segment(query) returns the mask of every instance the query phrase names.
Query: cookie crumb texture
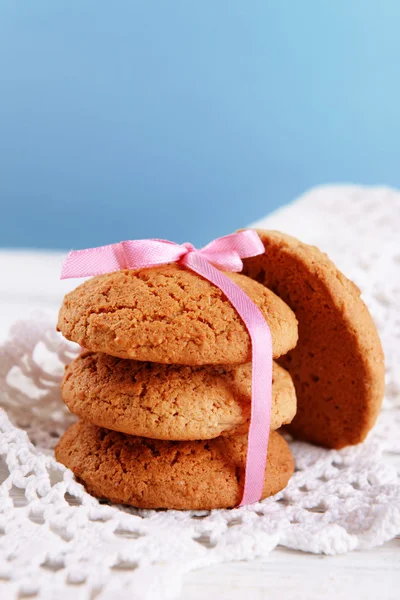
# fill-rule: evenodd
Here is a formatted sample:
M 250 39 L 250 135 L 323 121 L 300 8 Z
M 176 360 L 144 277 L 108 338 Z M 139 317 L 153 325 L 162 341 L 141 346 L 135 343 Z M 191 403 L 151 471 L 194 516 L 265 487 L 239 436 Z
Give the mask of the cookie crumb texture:
M 79 344 L 89 350 L 103 352 L 117 357 L 169 364 L 201 365 L 208 364 L 239 364 L 251 361 L 251 345 L 248 333 L 239 316 L 221 290 L 193 272 L 175 264 L 135 271 L 124 270 L 104 275 L 93 277 L 65 296 L 59 315 L 58 328 L 66 338 Z M 246 293 L 262 311 L 271 329 L 274 359 L 279 357 L 295 346 L 297 339 L 297 321 L 291 309 L 279 298 L 269 290 L 246 276 L 234 273 L 225 274 Z
M 66 367 L 62 385 L 62 397 L 71 412 L 96 425 L 128 434 L 166 440 L 188 440 L 211 439 L 225 433 L 243 433 L 247 431 L 251 407 L 251 364 L 223 366 L 189 366 L 156 364 L 116 358 L 100 353 L 84 352 Z M 273 398 L 270 428 L 274 430 L 292 421 L 296 411 L 296 397 L 293 383 L 288 372 L 274 362 L 273 369 Z
M 146 439 L 109 431 L 81 421 L 74 425 L 64 434 L 56 448 L 56 459 L 71 469 L 91 494 L 99 498 L 105 498 L 113 502 L 141 508 L 196 509 L 231 508 L 239 503 L 243 491 L 247 436 L 217 438 L 211 441 L 173 442 Z M 263 493 L 263 499 L 285 488 L 294 470 L 293 458 L 285 440 L 277 432 L 271 432 Z
M 274 291 L 294 310 L 299 323 L 299 340 L 297 346 L 286 356 L 281 358 L 279 362 L 292 375 L 297 397 L 297 414 L 289 428 L 290 432 L 298 438 L 327 447 L 338 448 L 362 442 L 374 424 L 381 406 L 384 392 L 384 358 L 381 343 L 370 313 L 360 297 L 360 290 L 338 270 L 325 254 L 315 247 L 304 244 L 294 238 L 279 232 L 257 230 L 265 246 L 265 254 L 245 260 L 244 273 Z

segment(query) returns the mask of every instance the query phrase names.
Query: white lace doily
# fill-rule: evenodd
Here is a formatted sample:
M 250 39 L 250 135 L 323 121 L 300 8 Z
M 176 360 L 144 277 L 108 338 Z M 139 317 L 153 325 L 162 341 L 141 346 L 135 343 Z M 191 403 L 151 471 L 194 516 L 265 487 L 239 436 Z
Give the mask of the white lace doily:
M 364 444 L 339 451 L 330 451 L 297 442 L 290 443 L 298 469 L 284 491 L 258 504 L 238 509 L 207 512 L 141 511 L 101 503 L 86 493 L 71 472 L 55 461 L 52 450 L 60 435 L 74 419 L 64 408 L 59 395 L 59 383 L 64 365 L 77 351 L 54 332 L 54 323 L 39 320 L 14 324 L 9 341 L 0 350 L 0 404 L 6 411 L 0 411 L 0 454 L 5 462 L 7 475 L 0 488 L 0 578 L 11 597 L 37 596 L 42 599 L 64 598 L 89 599 L 172 599 L 178 596 L 183 574 L 189 570 L 225 561 L 251 559 L 265 556 L 278 545 L 310 552 L 332 554 L 376 546 L 400 534 L 400 475 L 390 458 L 400 455 L 400 342 L 400 193 L 385 189 L 319 188 L 284 210 L 257 224 L 284 230 L 321 247 L 360 286 L 376 320 L 385 348 L 387 363 L 387 395 L 378 424 Z

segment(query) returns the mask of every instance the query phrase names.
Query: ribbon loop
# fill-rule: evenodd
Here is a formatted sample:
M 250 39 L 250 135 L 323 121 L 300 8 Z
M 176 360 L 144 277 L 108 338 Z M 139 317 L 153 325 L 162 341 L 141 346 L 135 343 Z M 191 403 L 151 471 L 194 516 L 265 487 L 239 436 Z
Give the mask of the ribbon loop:
M 244 491 L 240 505 L 256 502 L 261 498 L 263 489 L 269 434 L 272 393 L 272 345 L 269 327 L 260 310 L 245 293 L 245 292 L 221 271 L 240 272 L 243 266 L 242 259 L 258 255 L 264 253 L 264 247 L 257 233 L 252 230 L 246 230 L 216 239 L 201 249 L 197 249 L 189 242 L 180 245 L 166 240 L 154 239 L 132 240 L 100 247 L 70 252 L 63 264 L 61 278 L 83 277 L 102 274 L 128 268 L 136 270 L 171 263 L 182 264 L 206 279 L 221 289 L 238 313 L 248 330 L 252 346 L 252 393 L 251 414 L 248 437 Z
M 221 270 L 233 272 L 240 272 L 243 268 L 243 263 L 240 256 L 236 251 L 228 252 L 229 251 L 214 253 L 202 250 L 197 253 L 204 258 L 209 262 Z
M 239 232 L 218 238 L 208 244 L 201 249 L 202 252 L 211 252 L 213 253 L 226 252 L 230 253 L 235 252 L 242 258 L 247 258 L 264 253 L 264 246 L 256 231 L 252 230 L 244 230 Z

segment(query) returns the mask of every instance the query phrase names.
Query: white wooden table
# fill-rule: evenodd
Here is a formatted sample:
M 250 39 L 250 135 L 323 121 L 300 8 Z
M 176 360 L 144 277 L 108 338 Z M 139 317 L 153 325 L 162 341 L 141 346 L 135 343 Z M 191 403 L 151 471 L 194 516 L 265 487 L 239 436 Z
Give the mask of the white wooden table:
M 269 599 L 290 600 L 305 599 L 310 600 L 346 598 L 361 600 L 398 600 L 400 596 L 400 538 L 374 550 L 354 552 L 340 556 L 330 557 L 293 552 L 281 548 L 273 552 L 267 560 L 247 563 L 230 563 L 190 573 L 186 576 L 181 600 L 203 600 L 208 597 L 220 600 L 232 600 L 248 598 L 252 600 Z M 63 295 L 78 284 L 76 280 L 59 282 L 60 265 L 64 254 L 39 252 L 0 251 L 0 341 L 5 338 L 9 327 L 15 320 L 28 317 L 38 310 L 47 313 L 55 318 Z

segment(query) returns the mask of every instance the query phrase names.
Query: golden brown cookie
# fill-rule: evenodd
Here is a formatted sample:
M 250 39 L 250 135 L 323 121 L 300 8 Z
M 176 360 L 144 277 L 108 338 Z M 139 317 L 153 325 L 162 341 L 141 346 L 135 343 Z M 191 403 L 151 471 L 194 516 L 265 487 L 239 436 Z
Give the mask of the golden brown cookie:
M 282 298 L 294 311 L 299 323 L 299 339 L 297 347 L 279 361 L 291 374 L 295 385 L 298 405 L 296 417 L 288 429 L 295 437 L 328 447 L 339 448 L 361 442 L 374 424 L 381 406 L 384 390 L 384 357 L 379 337 L 369 311 L 360 297 L 360 290 L 339 271 L 329 258 L 315 247 L 304 244 L 294 238 L 279 232 L 258 230 L 265 247 L 265 254 L 245 260 L 244 273 L 266 286 Z
M 92 351 L 97 351 L 123 358 L 170 364 L 202 365 L 207 364 L 239 364 L 251 361 L 251 347 L 249 335 L 239 316 L 221 290 L 195 273 L 176 264 L 172 264 L 138 271 L 124 270 L 91 278 L 66 296 L 59 313 L 58 328 L 66 338 Z M 295 346 L 297 339 L 297 323 L 293 312 L 274 293 L 241 274 L 227 273 L 228 277 L 244 290 L 264 314 L 272 333 L 274 357 L 279 357 Z
M 170 442 L 132 436 L 110 431 L 80 420 L 66 431 L 55 449 L 56 459 L 72 470 L 92 495 L 115 502 L 142 508 L 198 509 L 229 508 L 239 504 L 243 490 L 247 438 L 245 435 L 231 438 L 223 437 L 207 441 Z M 275 494 L 286 486 L 294 470 L 294 462 L 286 441 L 277 432 L 271 432 L 263 494 L 263 498 Z
M 71 412 L 96 425 L 128 434 L 166 440 L 204 440 L 214 438 L 226 433 L 246 433 L 251 407 L 251 364 L 224 366 L 189 366 L 149 363 L 117 358 L 101 353 L 85 352 L 75 359 L 66 369 L 62 385 L 62 397 Z M 270 428 L 274 430 L 292 421 L 296 411 L 296 399 L 294 387 L 289 373 L 274 362 L 273 371 L 273 399 Z

